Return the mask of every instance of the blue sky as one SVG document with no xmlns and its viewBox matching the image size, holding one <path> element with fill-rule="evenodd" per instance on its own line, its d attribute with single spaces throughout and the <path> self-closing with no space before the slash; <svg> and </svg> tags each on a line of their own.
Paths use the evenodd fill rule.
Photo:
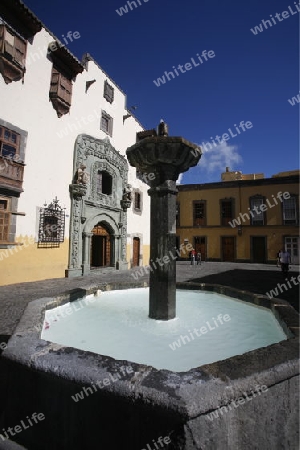
<svg viewBox="0 0 300 450">
<path fill-rule="evenodd" d="M 209 141 L 211 148 L 207 146 L 199 165 L 183 175 L 181 183 L 200 183 L 220 181 L 220 175 L 226 166 L 244 173 L 263 172 L 267 178 L 281 171 L 297 169 L 299 165 L 299 104 L 291 105 L 288 101 L 299 94 L 299 13 L 293 0 L 253 0 L 249 2 L 212 0 L 189 0 L 181 1 L 159 0 L 136 0 L 137 8 L 132 4 L 132 11 L 125 0 L 94 1 L 54 0 L 43 2 L 39 0 L 26 0 L 26 4 L 59 39 L 69 31 L 78 31 L 81 37 L 67 46 L 80 60 L 84 52 L 90 53 L 111 77 L 127 94 L 128 106 L 138 105 L 135 114 L 146 129 L 154 128 L 162 117 L 168 124 L 170 134 L 183 137 L 198 144 Z M 173 71 L 175 77 L 157 87 L 154 82 L 166 72 Z M 214 56 L 198 66 L 197 52 L 200 56 L 204 50 L 214 52 Z M 230 134 L 223 143 L 213 145 L 212 139 L 225 133 Z M 240 121 L 252 122 L 252 127 L 241 131 Z M 115 11 L 126 5 L 129 12 L 120 15 Z M 266 23 L 267 29 L 262 24 L 262 20 L 270 19 L 273 15 L 272 27 Z M 250 30 L 259 25 L 264 30 L 255 34 Z M 188 70 L 177 68 L 191 63 Z M 235 123 L 240 133 L 236 132 Z"/>
</svg>

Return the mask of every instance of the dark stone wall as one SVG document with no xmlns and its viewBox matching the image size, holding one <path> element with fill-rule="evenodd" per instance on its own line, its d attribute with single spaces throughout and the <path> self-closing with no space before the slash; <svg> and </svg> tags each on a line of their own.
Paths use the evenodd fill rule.
<svg viewBox="0 0 300 450">
<path fill-rule="evenodd" d="M 42 372 L 34 370 L 7 360 L 3 360 L 2 367 L 6 374 L 4 403 L 6 407 L 0 422 L 0 430 L 20 424 L 21 419 L 27 424 L 26 417 L 31 417 L 33 412 L 45 414 L 45 419 L 23 431 L 12 438 L 30 450 L 64 450 L 101 449 L 118 450 L 122 449 L 139 450 L 146 448 L 147 443 L 153 447 L 153 441 L 160 436 L 164 437 L 169 436 L 172 441 L 167 448 L 171 450 L 182 448 L 178 443 L 183 440 L 183 417 L 167 409 L 150 403 L 146 404 L 142 399 L 135 398 L 134 392 L 131 400 L 111 392 L 99 390 L 76 402 L 70 397 L 84 389 L 82 385 Z"/>
</svg>

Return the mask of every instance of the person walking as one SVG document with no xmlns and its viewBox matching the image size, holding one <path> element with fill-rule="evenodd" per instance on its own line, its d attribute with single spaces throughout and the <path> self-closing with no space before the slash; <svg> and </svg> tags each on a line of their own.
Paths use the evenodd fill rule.
<svg viewBox="0 0 300 450">
<path fill-rule="evenodd" d="M 199 252 L 198 251 L 196 257 L 197 265 L 201 265 L 201 253 Z"/>
<path fill-rule="evenodd" d="M 279 250 L 279 252 L 277 254 L 277 267 L 280 267 L 280 254 L 281 250 Z"/>
<path fill-rule="evenodd" d="M 291 258 L 289 253 L 285 250 L 281 250 L 281 251 L 279 254 L 279 256 L 281 267 L 282 272 L 285 274 L 287 273 L 289 269 L 289 265 L 291 262 Z"/>
<path fill-rule="evenodd" d="M 196 252 L 195 249 L 192 249 L 191 254 L 191 265 L 195 265 Z"/>
</svg>

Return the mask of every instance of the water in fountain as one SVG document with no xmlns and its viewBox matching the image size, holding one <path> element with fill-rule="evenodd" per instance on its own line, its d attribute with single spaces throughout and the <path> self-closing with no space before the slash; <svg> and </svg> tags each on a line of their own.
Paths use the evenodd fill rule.
<svg viewBox="0 0 300 450">
<path fill-rule="evenodd" d="M 42 334 L 43 339 L 63 345 L 90 351 L 115 358 L 153 366 L 158 369 L 166 369 L 174 371 L 186 371 L 192 368 L 240 354 L 281 341 L 287 338 L 284 332 L 272 313 L 267 309 L 250 304 L 216 293 L 200 291 L 177 290 L 177 318 L 167 321 L 153 320 L 148 317 L 148 303 L 149 289 L 135 289 L 103 292 L 97 297 L 89 296 L 86 301 L 82 300 L 47 311 Z"/>
</svg>

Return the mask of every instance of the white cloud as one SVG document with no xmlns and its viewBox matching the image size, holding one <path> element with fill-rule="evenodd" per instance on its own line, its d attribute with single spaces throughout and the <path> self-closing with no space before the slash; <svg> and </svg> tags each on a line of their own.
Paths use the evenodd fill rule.
<svg viewBox="0 0 300 450">
<path fill-rule="evenodd" d="M 224 172 L 227 165 L 232 170 L 242 163 L 242 158 L 238 151 L 238 147 L 233 145 L 229 145 L 227 141 L 223 141 L 219 144 L 215 145 L 213 143 L 204 141 L 202 144 L 198 144 L 202 149 L 203 154 L 198 164 L 200 168 L 210 173 L 217 171 Z"/>
<path fill-rule="evenodd" d="M 182 180 L 183 174 L 182 172 L 179 176 L 177 182 L 176 180 L 176 185 L 180 185 Z"/>
</svg>

